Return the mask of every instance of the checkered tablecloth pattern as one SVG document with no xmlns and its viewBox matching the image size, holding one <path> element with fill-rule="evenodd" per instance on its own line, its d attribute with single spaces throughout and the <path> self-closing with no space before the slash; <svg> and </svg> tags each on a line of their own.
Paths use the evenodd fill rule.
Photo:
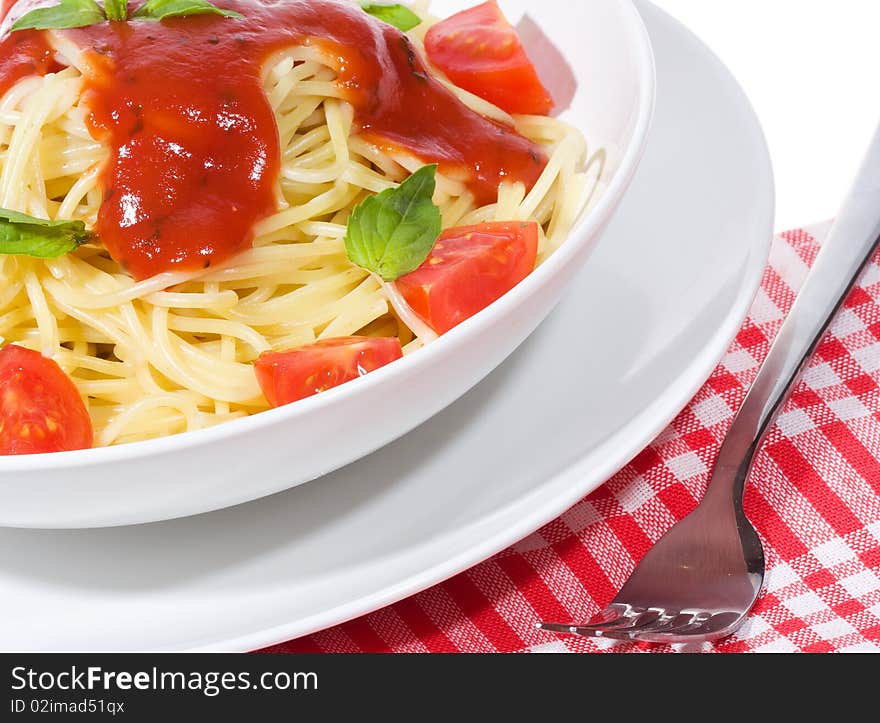
<svg viewBox="0 0 880 723">
<path fill-rule="evenodd" d="M 538 619 L 583 621 L 602 609 L 625 581 L 636 563 L 670 526 L 691 511 L 703 493 L 716 452 L 814 258 L 828 225 L 783 234 L 774 241 L 770 264 L 747 322 L 707 385 L 658 440 L 607 485 L 538 533 L 480 566 L 415 597 L 364 618 L 272 650 L 298 652 L 670 652 L 669 648 L 576 639 L 560 640 L 533 628 Z M 880 265 L 874 263 L 847 304 L 758 458 L 745 508 L 764 541 L 768 562 L 767 585 L 754 615 L 737 637 L 704 650 L 720 652 L 880 652 Z"/>
</svg>

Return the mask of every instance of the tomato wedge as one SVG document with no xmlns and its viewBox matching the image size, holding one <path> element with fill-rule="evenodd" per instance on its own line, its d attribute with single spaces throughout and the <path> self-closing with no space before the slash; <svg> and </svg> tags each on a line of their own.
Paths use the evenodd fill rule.
<svg viewBox="0 0 880 723">
<path fill-rule="evenodd" d="M 536 267 L 539 235 L 537 222 L 515 223 L 488 223 L 474 226 L 449 229 L 441 235 L 427 261 L 416 271 L 396 281 L 397 288 L 417 315 L 439 334 L 444 334 L 489 306 L 525 279 Z"/>
<path fill-rule="evenodd" d="M 8 345 L 0 351 L 0 455 L 25 455 L 80 450 L 93 446 L 93 431 L 91 421 L 82 399 L 72 381 L 55 362 L 34 351 L 15 345 Z"/>
<path fill-rule="evenodd" d="M 453 83 L 513 114 L 548 115 L 553 108 L 553 101 L 524 49 L 515 29 L 507 20 L 494 0 L 452 16 L 432 27 L 427 34 L 425 44 L 429 59 L 445 73 Z"/>
<path fill-rule="evenodd" d="M 269 352 L 262 354 L 255 365 L 257 379 L 267 399 L 273 407 L 283 406 L 323 392 L 363 376 L 401 358 L 403 353 L 400 341 L 395 338 L 351 337 L 321 341 L 313 345 L 286 352 Z"/>
</svg>

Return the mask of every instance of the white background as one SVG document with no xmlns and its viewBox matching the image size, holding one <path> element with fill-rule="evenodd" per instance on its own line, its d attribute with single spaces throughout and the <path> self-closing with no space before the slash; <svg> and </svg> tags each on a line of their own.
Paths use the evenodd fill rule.
<svg viewBox="0 0 880 723">
<path fill-rule="evenodd" d="M 687 25 L 715 51 L 734 73 L 751 99 L 765 129 L 776 172 L 778 200 L 777 225 L 780 230 L 832 217 L 846 193 L 880 117 L 880 0 L 655 0 L 656 4 Z"/>
</svg>

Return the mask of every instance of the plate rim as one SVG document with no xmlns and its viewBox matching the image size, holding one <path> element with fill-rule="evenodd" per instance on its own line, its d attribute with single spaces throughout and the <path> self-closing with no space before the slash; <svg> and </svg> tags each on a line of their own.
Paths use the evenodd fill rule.
<svg viewBox="0 0 880 723">
<path fill-rule="evenodd" d="M 598 471 L 594 465 L 589 478 L 601 481 L 571 486 L 572 492 L 558 495 L 533 514 L 520 519 L 517 523 L 441 563 L 428 568 L 375 592 L 297 621 L 220 641 L 190 648 L 193 652 L 254 651 L 300 638 L 377 611 L 432 587 L 476 566 L 527 537 L 551 522 L 601 487 L 630 462 L 667 428 L 702 388 L 725 355 L 747 317 L 760 288 L 774 236 L 775 212 L 775 192 L 774 175 L 766 138 L 753 105 L 732 73 L 713 51 L 685 25 L 648 0 L 634 0 L 634 5 L 646 21 L 652 14 L 654 22 L 665 22 L 697 42 L 703 62 L 713 63 L 738 91 L 743 107 L 754 121 L 752 128 L 761 165 L 759 177 L 765 187 L 757 190 L 755 195 L 767 198 L 766 231 L 761 242 L 756 235 L 753 253 L 734 307 L 688 372 L 679 377 L 636 418 L 626 425 L 636 442 L 626 445 L 626 451 L 613 456 Z M 555 474 L 551 479 L 587 479 L 582 468 L 590 456 L 588 452 Z M 657 407 L 663 408 L 665 413 L 651 412 Z"/>
</svg>

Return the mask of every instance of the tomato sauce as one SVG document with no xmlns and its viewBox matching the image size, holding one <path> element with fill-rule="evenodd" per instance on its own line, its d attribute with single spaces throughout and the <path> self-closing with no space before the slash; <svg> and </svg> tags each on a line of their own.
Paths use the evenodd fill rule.
<svg viewBox="0 0 880 723">
<path fill-rule="evenodd" d="M 9 34 L 0 43 L 0 95 L 4 94 L 19 80 L 27 76 L 44 75 L 62 69 L 54 60 L 54 54 L 42 31 L 24 30 Z M 0 8 L 0 13 L 4 17 L 8 9 L 5 5 Z"/>
<path fill-rule="evenodd" d="M 442 172 L 464 179 L 481 204 L 494 202 L 501 180 L 520 180 L 531 188 L 548 162 L 540 147 L 508 128 L 471 111 L 429 73 L 423 61 L 404 34 L 364 13 L 357 5 L 334 0 L 219 0 L 218 5 L 245 15 L 242 20 L 206 15 L 155 22 L 111 22 L 62 32 L 86 52 L 86 95 L 93 135 L 110 145 L 110 158 L 102 174 L 104 197 L 95 229 L 113 257 L 139 280 L 169 270 L 194 270 L 221 263 L 251 245 L 255 223 L 276 210 L 281 151 L 274 115 L 262 87 L 263 69 L 274 54 L 292 45 L 316 45 L 338 66 L 338 83 L 355 110 L 356 130 L 376 145 L 409 151 L 425 163 L 439 163 Z"/>
</svg>

